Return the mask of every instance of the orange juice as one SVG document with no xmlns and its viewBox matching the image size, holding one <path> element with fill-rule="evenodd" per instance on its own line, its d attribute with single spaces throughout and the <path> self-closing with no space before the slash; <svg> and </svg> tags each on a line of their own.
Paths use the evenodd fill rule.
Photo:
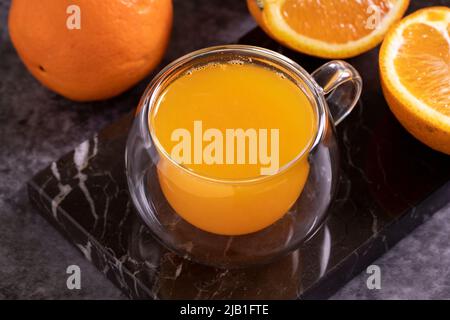
<svg viewBox="0 0 450 320">
<path fill-rule="evenodd" d="M 269 226 L 282 217 L 299 197 L 309 173 L 309 166 L 306 156 L 287 169 L 282 170 L 310 146 L 317 130 L 317 117 L 307 96 L 296 84 L 278 72 L 247 62 L 232 61 L 227 63 L 210 64 L 188 71 L 168 85 L 160 95 L 149 117 L 149 124 L 156 142 L 163 151 L 157 166 L 161 188 L 170 205 L 180 216 L 193 225 L 208 232 L 226 235 L 238 235 L 254 232 Z M 240 141 L 236 129 L 242 134 Z"/>
</svg>

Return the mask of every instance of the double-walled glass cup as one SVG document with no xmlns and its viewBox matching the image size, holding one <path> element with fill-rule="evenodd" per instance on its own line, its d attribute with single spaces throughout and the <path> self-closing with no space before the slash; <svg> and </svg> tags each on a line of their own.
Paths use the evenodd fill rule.
<svg viewBox="0 0 450 320">
<path fill-rule="evenodd" d="M 323 223 L 337 186 L 339 153 L 335 137 L 335 126 L 346 117 L 356 104 L 361 93 L 362 83 L 360 76 L 352 66 L 342 61 L 332 61 L 324 65 L 310 75 L 295 62 L 280 54 L 263 48 L 239 45 L 229 45 L 198 50 L 175 61 L 162 70 L 149 85 L 140 102 L 128 139 L 126 153 L 126 168 L 130 194 L 138 213 L 157 239 L 164 245 L 180 255 L 200 263 L 225 268 L 240 267 L 268 262 L 295 249 L 314 234 Z M 187 168 L 178 162 L 164 149 L 151 125 L 158 99 L 167 87 L 190 70 L 211 64 L 222 64 L 236 61 L 257 65 L 281 74 L 306 95 L 314 114 L 315 132 L 308 146 L 274 174 L 236 180 L 204 176 Z M 229 230 L 223 227 L 228 225 L 239 226 Z M 202 225 L 202 221 L 208 221 L 208 225 Z M 251 228 L 248 227 L 248 221 L 252 221 Z"/>
</svg>

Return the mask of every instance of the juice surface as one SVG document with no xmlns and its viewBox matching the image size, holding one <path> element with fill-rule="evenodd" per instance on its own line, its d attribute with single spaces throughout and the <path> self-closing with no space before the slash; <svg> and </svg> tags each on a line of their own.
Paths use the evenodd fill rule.
<svg viewBox="0 0 450 320">
<path fill-rule="evenodd" d="M 315 132 L 316 121 L 314 112 L 307 97 L 295 84 L 278 73 L 264 67 L 238 61 L 233 63 L 211 64 L 188 72 L 170 84 L 161 95 L 150 122 L 159 141 L 169 155 L 178 142 L 172 140 L 172 133 L 179 128 L 186 128 L 194 138 L 194 121 L 201 121 L 203 131 L 212 128 L 220 130 L 225 138 L 226 129 L 242 128 L 243 130 L 252 129 L 279 129 L 279 168 L 291 161 L 310 144 Z M 255 178 L 261 175 L 261 167 L 265 167 L 258 158 L 256 163 L 249 163 L 249 144 L 247 140 L 247 157 L 245 163 L 216 163 L 212 164 L 200 163 L 183 163 L 183 166 L 203 176 L 221 179 L 236 179 Z M 268 131 L 268 156 L 272 152 L 270 142 L 270 131 Z M 235 156 L 239 152 L 237 143 L 235 143 Z M 209 143 L 205 141 L 202 146 L 204 147 Z M 224 140 L 224 156 L 226 152 Z"/>
</svg>

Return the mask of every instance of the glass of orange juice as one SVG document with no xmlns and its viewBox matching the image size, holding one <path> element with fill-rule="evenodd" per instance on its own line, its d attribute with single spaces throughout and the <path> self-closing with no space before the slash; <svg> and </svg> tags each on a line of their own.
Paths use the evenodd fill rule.
<svg viewBox="0 0 450 320">
<path fill-rule="evenodd" d="M 127 143 L 126 166 L 130 194 L 138 213 L 157 239 L 170 249 L 185 257 L 204 264 L 228 268 L 268 262 L 291 251 L 315 233 L 324 220 L 335 191 L 338 174 L 338 150 L 333 128 L 352 110 L 359 98 L 362 86 L 361 78 L 352 66 L 342 61 L 330 61 L 310 75 L 295 62 L 276 52 L 252 46 L 230 45 L 204 49 L 187 55 L 170 64 L 157 75 L 145 91 L 137 110 Z"/>
</svg>

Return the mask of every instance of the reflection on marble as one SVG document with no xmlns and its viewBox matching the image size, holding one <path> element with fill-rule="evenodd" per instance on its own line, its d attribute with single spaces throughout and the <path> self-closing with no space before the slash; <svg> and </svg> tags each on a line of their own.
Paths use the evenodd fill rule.
<svg viewBox="0 0 450 320">
<path fill-rule="evenodd" d="M 67 237 L 93 264 L 130 297 L 167 299 L 172 298 L 222 299 L 265 298 L 269 299 L 324 298 L 329 296 L 433 213 L 450 199 L 450 158 L 431 150 L 415 140 L 401 127 L 390 112 L 380 90 L 377 69 L 378 50 L 374 49 L 366 54 L 349 60 L 362 75 L 365 89 L 359 106 L 337 129 L 341 151 L 341 175 L 338 192 L 325 225 L 315 236 L 293 253 L 271 264 L 247 269 L 227 270 L 202 266 L 179 257 L 165 249 L 154 239 L 135 213 L 129 198 L 124 171 L 124 151 L 127 133 L 131 122 L 131 116 L 126 117 L 103 131 L 37 175 L 29 184 L 29 197 L 44 217 Z M 245 37 L 242 42 L 271 48 L 291 57 L 311 72 L 325 61 L 294 53 L 274 43 L 259 30 L 255 30 Z"/>
</svg>

